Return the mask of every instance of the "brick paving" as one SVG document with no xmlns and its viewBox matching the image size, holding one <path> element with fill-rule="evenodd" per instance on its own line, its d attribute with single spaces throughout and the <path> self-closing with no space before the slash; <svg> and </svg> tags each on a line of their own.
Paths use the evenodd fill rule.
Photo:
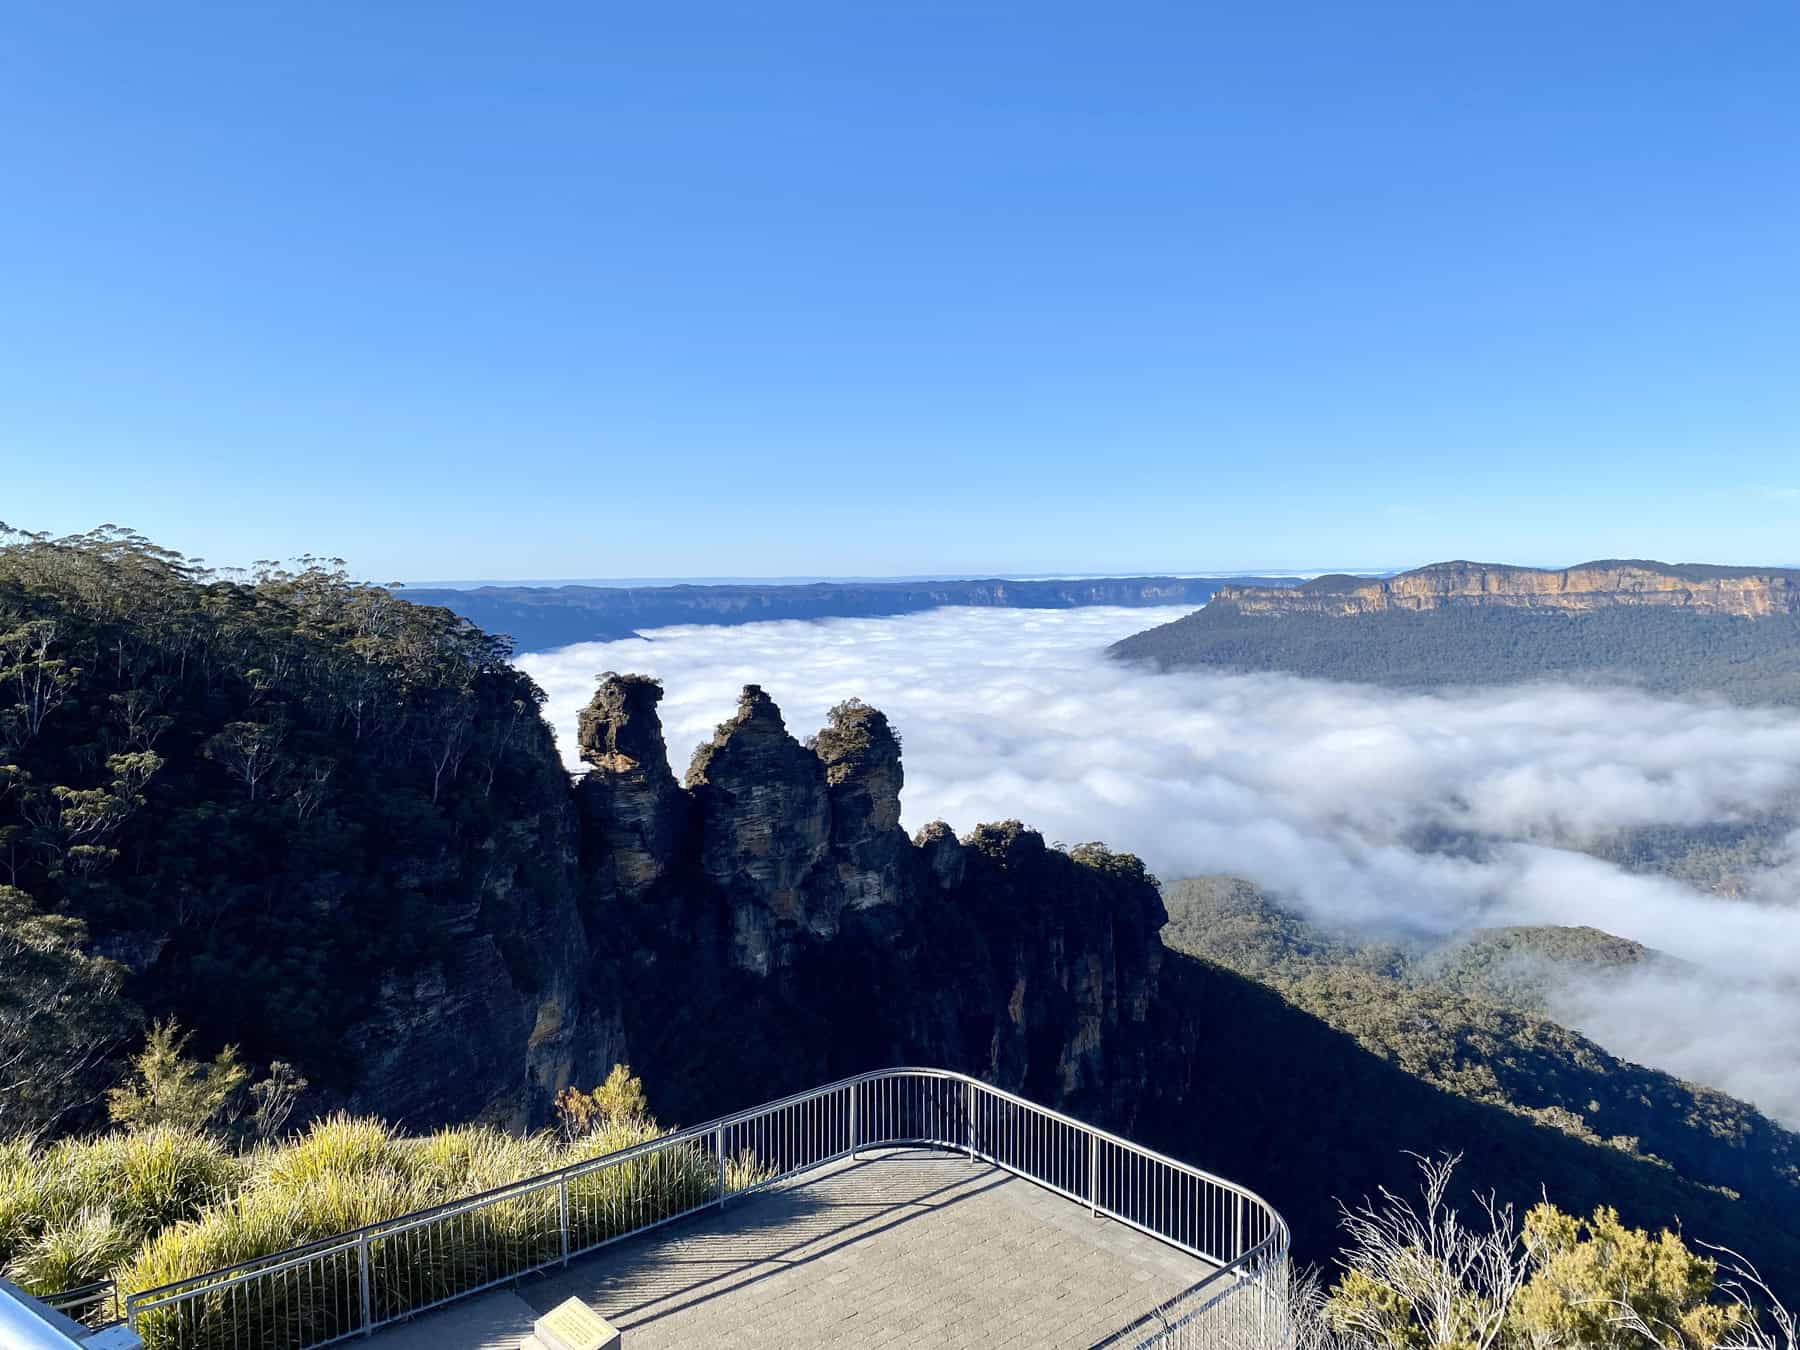
<svg viewBox="0 0 1800 1350">
<path fill-rule="evenodd" d="M 881 1150 L 602 1251 L 460 1310 L 468 1331 L 454 1329 L 455 1307 L 374 1338 L 379 1350 L 513 1350 L 532 1317 L 572 1296 L 582 1298 L 624 1332 L 624 1350 L 846 1346 L 1089 1347 L 1198 1282 L 1211 1267 L 994 1167 L 932 1150 Z"/>
</svg>

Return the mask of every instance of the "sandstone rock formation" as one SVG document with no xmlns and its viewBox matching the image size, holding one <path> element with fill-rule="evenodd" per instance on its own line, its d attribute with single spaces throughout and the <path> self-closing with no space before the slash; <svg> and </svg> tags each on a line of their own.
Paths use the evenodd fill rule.
<svg viewBox="0 0 1800 1350">
<path fill-rule="evenodd" d="M 814 738 L 813 747 L 823 764 L 831 809 L 831 842 L 836 885 L 847 908 L 862 910 L 896 904 L 903 898 L 906 881 L 914 865 L 912 847 L 900 825 L 900 794 L 903 783 L 899 741 L 882 713 L 853 699 L 831 710 L 829 725 Z"/>
<path fill-rule="evenodd" d="M 835 935 L 837 906 L 812 883 L 831 845 L 830 801 L 822 762 L 788 733 L 777 706 L 757 685 L 744 688 L 735 715 L 696 751 L 685 781 L 694 798 L 700 835 L 700 861 L 707 876 L 733 898 L 733 929 L 739 963 L 762 974 L 786 959 L 785 946 L 804 932 L 824 939 Z"/>
<path fill-rule="evenodd" d="M 573 1082 L 594 1082 L 623 1051 L 615 993 L 595 987 L 595 951 L 581 919 L 581 887 L 573 869 L 582 833 L 547 728 L 534 722 L 518 751 L 535 772 L 512 780 L 506 828 L 472 842 L 478 867 L 449 854 L 395 879 L 402 890 L 426 890 L 438 898 L 432 908 L 403 916 L 422 955 L 417 965 L 380 974 L 373 1009 L 346 1034 L 342 1053 L 355 1072 L 344 1105 L 401 1122 L 428 1124 L 478 1117 L 520 1130 L 542 1124 L 557 1093 Z"/>
<path fill-rule="evenodd" d="M 1336 575 L 1321 577 L 1297 587 L 1223 586 L 1211 602 L 1249 614 L 1289 614 L 1352 615 L 1394 610 L 1424 611 L 1449 606 L 1495 606 L 1574 611 L 1638 605 L 1673 607 L 1751 618 L 1800 613 L 1800 572 L 1778 569 L 1748 570 L 1630 560 L 1591 562 L 1558 571 L 1463 561 L 1446 562 L 1379 579 Z"/>
<path fill-rule="evenodd" d="M 607 675 L 578 719 L 577 734 L 581 758 L 595 769 L 579 782 L 578 796 L 585 830 L 605 852 L 608 873 L 601 881 L 610 881 L 626 898 L 635 898 L 660 879 L 674 858 L 686 818 L 687 802 L 669 768 L 657 705 L 663 695 L 660 683 L 646 677 Z"/>
<path fill-rule="evenodd" d="M 1145 1071 L 1147 1025 L 1161 962 L 1161 897 L 1137 860 L 1094 847 L 1063 853 L 1017 822 L 982 827 L 960 842 L 942 822 L 926 826 L 915 844 L 900 828 L 900 742 L 883 714 L 854 700 L 833 709 L 827 726 L 804 745 L 790 734 L 773 700 L 758 686 L 745 687 L 734 715 L 696 752 L 683 788 L 673 788 L 653 710 L 660 689 L 637 676 L 608 676 L 581 719 L 582 754 L 591 767 L 576 788 L 596 875 L 639 904 L 620 910 L 597 898 L 588 910 L 620 946 L 612 973 L 633 1065 L 662 1087 L 664 1108 L 687 1119 L 838 1074 L 904 1061 L 942 1063 L 1122 1122 L 1130 1116 Z"/>
</svg>

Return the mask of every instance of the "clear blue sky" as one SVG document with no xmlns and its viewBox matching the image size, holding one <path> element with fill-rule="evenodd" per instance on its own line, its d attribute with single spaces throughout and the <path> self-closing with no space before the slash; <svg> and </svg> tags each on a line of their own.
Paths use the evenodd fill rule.
<svg viewBox="0 0 1800 1350">
<path fill-rule="evenodd" d="M 315 550 L 386 578 L 1186 569 L 1405 564 L 1453 555 L 1548 563 L 1619 554 L 1739 561 L 1800 561 L 1800 8 L 1790 0 L 1471 3 L 963 3 L 117 4 L 22 0 L 0 24 L 0 520 L 59 532 L 117 520 L 221 564 Z"/>
</svg>

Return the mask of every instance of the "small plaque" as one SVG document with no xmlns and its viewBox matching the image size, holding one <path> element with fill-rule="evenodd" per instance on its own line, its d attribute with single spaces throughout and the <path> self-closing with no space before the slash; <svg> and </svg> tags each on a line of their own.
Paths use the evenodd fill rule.
<svg viewBox="0 0 1800 1350">
<path fill-rule="evenodd" d="M 570 1298 L 536 1321 L 534 1328 L 535 1334 L 550 1350 L 612 1350 L 620 1344 L 620 1334 L 587 1305 L 577 1298 Z"/>
</svg>

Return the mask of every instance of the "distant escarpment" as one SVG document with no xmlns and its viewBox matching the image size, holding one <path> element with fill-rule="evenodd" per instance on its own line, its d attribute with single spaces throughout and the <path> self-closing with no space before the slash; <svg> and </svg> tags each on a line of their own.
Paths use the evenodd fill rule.
<svg viewBox="0 0 1800 1350">
<path fill-rule="evenodd" d="M 1164 669 L 1271 671 L 1416 688 L 1553 678 L 1633 684 L 1663 694 L 1716 693 L 1747 704 L 1800 702 L 1800 571 L 1608 560 L 1557 571 L 1463 562 L 1442 563 L 1383 579 L 1328 575 L 1292 588 L 1223 586 L 1203 610 L 1114 644 L 1113 655 Z"/>
<path fill-rule="evenodd" d="M 1550 570 L 1458 560 L 1428 566 L 1382 579 L 1330 574 L 1292 587 L 1272 588 L 1249 584 L 1221 585 L 1212 602 L 1249 614 L 1359 615 L 1397 610 L 1419 612 L 1449 607 L 1493 607 L 1584 612 L 1632 605 L 1679 608 L 1698 613 L 1755 618 L 1800 613 L 1800 571 L 1781 569 L 1752 570 L 1693 564 L 1669 565 L 1651 561 L 1609 560 Z"/>
<path fill-rule="evenodd" d="M 1203 603 L 1226 583 L 1216 578 L 1151 577 L 1048 580 L 953 580 L 639 586 L 486 586 L 468 589 L 424 588 L 399 592 L 412 602 L 448 608 L 489 632 L 507 634 L 521 651 L 545 650 L 581 642 L 614 640 L 659 627 L 682 624 L 733 625 L 762 621 L 895 616 L 945 607 L 1060 609 L 1102 605 L 1132 607 Z M 1236 578 L 1238 583 L 1274 587 L 1295 584 L 1298 578 Z"/>
</svg>

